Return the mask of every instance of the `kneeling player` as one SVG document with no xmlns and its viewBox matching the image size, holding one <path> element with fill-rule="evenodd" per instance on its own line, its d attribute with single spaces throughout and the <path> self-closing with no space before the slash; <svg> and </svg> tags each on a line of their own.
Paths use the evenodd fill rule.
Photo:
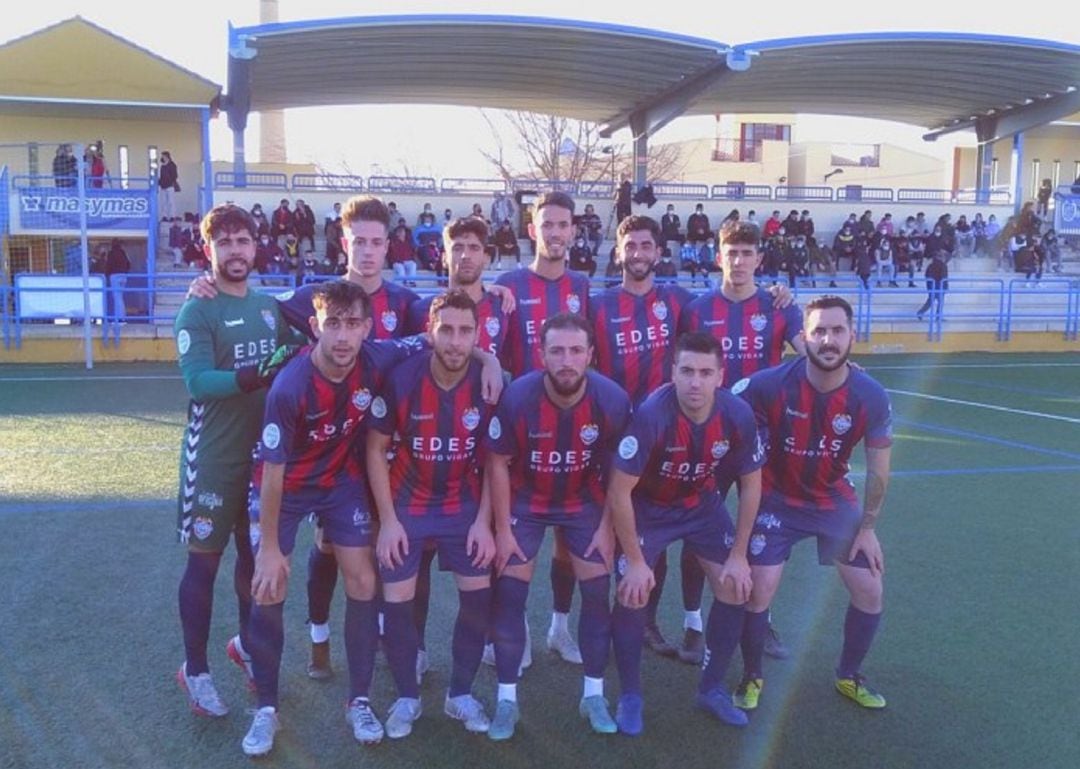
<svg viewBox="0 0 1080 769">
<path fill-rule="evenodd" d="M 844 625 L 844 644 L 836 674 L 836 690 L 865 708 L 884 708 L 886 699 L 866 685 L 859 669 L 881 621 L 883 556 L 875 531 L 888 483 L 891 443 L 891 406 L 882 386 L 863 372 L 846 365 L 853 341 L 852 309 L 844 299 L 828 295 L 809 302 L 805 309 L 806 357 L 758 373 L 734 386 L 750 402 L 767 449 L 760 511 L 751 539 L 753 590 L 747 609 L 743 642 L 745 674 L 734 701 L 743 709 L 755 709 L 763 685 L 762 652 L 767 630 L 767 611 L 793 546 L 804 538 L 816 538 L 820 564 L 835 564 L 851 599 Z M 865 439 L 867 477 L 862 509 L 848 474 L 851 451 Z"/>
<path fill-rule="evenodd" d="M 640 659 L 646 621 L 646 603 L 655 584 L 652 566 L 671 543 L 681 539 L 685 550 L 697 557 L 715 598 L 706 627 L 705 665 L 699 686 L 698 705 L 729 725 L 746 725 L 746 715 L 732 705 L 731 696 L 721 687 L 725 671 L 742 633 L 743 608 L 751 589 L 747 548 L 760 497 L 762 451 L 751 410 L 736 396 L 720 389 L 723 354 L 721 343 L 705 331 L 682 334 L 675 342 L 671 384 L 662 385 L 639 407 L 618 449 L 607 497 L 622 554 L 618 560 L 618 601 L 613 613 L 613 642 L 623 688 L 615 718 L 621 731 L 635 736 L 643 731 Z M 715 481 L 718 476 L 739 479 L 738 517 L 734 529 Z"/>
<path fill-rule="evenodd" d="M 418 573 L 425 544 L 431 540 L 437 547 L 441 566 L 455 573 L 460 603 L 452 641 L 453 672 L 444 707 L 447 716 L 463 721 L 468 732 L 487 732 L 490 723 L 481 703 L 472 696 L 471 687 L 482 656 L 491 600 L 490 565 L 495 553 L 490 504 L 478 467 L 478 449 L 494 410 L 483 401 L 480 364 L 471 358 L 478 336 L 478 305 L 464 290 L 456 289 L 432 301 L 428 323 L 433 350 L 410 359 L 390 372 L 384 395 L 374 400 L 372 428 L 367 435 L 367 468 L 380 522 L 377 549 L 385 602 L 385 650 L 399 695 L 385 723 L 390 738 L 407 737 L 421 712 L 416 664 L 419 638 L 413 615 Z M 397 441 L 393 461 L 386 461 L 392 438 Z"/>
<path fill-rule="evenodd" d="M 378 742 L 384 733 L 368 702 L 377 640 L 374 563 L 371 523 L 360 458 L 352 445 L 373 400 L 367 382 L 371 369 L 385 369 L 421 348 L 415 339 L 364 343 L 371 326 L 370 301 L 361 287 L 341 280 L 320 285 L 314 292 L 312 327 L 319 341 L 300 352 L 278 376 L 268 396 L 261 444 L 260 493 L 252 506 L 253 538 L 257 548 L 252 593 L 255 600 L 250 623 L 250 655 L 259 709 L 241 746 L 247 755 L 263 755 L 271 750 L 278 725 L 278 676 L 284 639 L 283 610 L 291 554 L 300 520 L 314 512 L 330 537 L 346 587 L 345 639 L 350 675 L 350 698 L 346 717 L 358 742 Z"/>
<path fill-rule="evenodd" d="M 584 690 L 578 711 L 597 733 L 614 733 L 617 729 L 603 697 L 603 678 L 610 647 L 609 573 L 614 544 L 609 521 L 603 518 L 603 470 L 627 423 L 630 410 L 629 396 L 612 381 L 587 368 L 594 351 L 592 327 L 579 315 L 560 313 L 543 322 L 540 337 L 544 369 L 523 375 L 509 385 L 489 426 L 487 472 L 496 527 L 497 565 L 500 575 L 496 583 L 492 626 L 498 682 L 497 706 L 488 736 L 500 741 L 512 737 L 519 716 L 516 689 L 525 642 L 525 605 L 537 555 L 547 526 L 556 526 L 564 534 L 582 594 L 579 639 L 584 668 Z"/>
</svg>

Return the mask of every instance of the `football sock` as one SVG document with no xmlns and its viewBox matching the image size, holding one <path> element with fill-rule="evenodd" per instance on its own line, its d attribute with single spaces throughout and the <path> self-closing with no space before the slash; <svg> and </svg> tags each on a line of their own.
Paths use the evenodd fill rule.
<svg viewBox="0 0 1080 769">
<path fill-rule="evenodd" d="M 620 677 L 622 694 L 641 694 L 641 651 L 645 626 L 647 618 L 647 609 L 629 609 L 617 601 L 612 611 L 612 641 L 616 664 Z"/>
<path fill-rule="evenodd" d="M 283 603 L 269 605 L 254 605 L 251 614 L 248 646 L 244 647 L 251 657 L 253 676 L 255 681 L 258 707 L 278 707 L 279 672 L 284 642 L 283 615 Z"/>
<path fill-rule="evenodd" d="M 604 692 L 604 679 L 585 676 L 583 684 L 583 698 L 594 696 L 603 696 Z"/>
<path fill-rule="evenodd" d="M 254 555 L 248 530 L 246 526 L 242 531 L 237 533 L 235 541 L 236 551 L 236 558 L 234 566 L 234 591 L 237 597 L 238 605 L 238 625 L 241 644 L 246 646 L 248 640 L 250 616 L 252 610 L 253 602 L 251 594 L 254 571 Z"/>
<path fill-rule="evenodd" d="M 553 612 L 567 614 L 571 612 L 575 579 L 571 562 L 552 558 L 550 569 L 550 575 L 553 598 Z"/>
<path fill-rule="evenodd" d="M 311 640 L 314 643 L 323 643 L 329 641 L 329 633 L 330 631 L 328 623 L 318 624 L 312 622 L 309 627 Z"/>
<path fill-rule="evenodd" d="M 701 631 L 702 627 L 700 623 L 700 612 L 705 581 L 705 575 L 696 557 L 684 546 L 681 555 L 681 578 L 684 610 L 688 612 L 697 611 L 699 624 L 694 629 Z"/>
<path fill-rule="evenodd" d="M 584 666 L 585 676 L 602 679 L 608 662 L 611 639 L 611 616 L 609 602 L 609 575 L 604 575 L 579 582 L 582 600 L 578 626 L 578 638 Z"/>
<path fill-rule="evenodd" d="M 689 630 L 695 630 L 699 632 L 703 632 L 703 622 L 700 609 L 691 611 L 690 610 L 684 611 L 684 629 Z"/>
<path fill-rule="evenodd" d="M 662 596 L 663 588 L 667 574 L 667 553 L 665 549 L 660 555 L 653 569 L 655 585 L 649 596 L 646 607 L 646 622 L 653 625 L 657 625 L 657 613 L 659 604 Z"/>
<path fill-rule="evenodd" d="M 422 553 L 417 578 L 415 595 L 413 601 L 413 615 L 417 633 L 418 643 L 418 648 L 422 649 L 426 648 L 425 638 L 426 626 L 429 610 L 431 587 L 431 567 L 437 553 L 437 549 L 425 549 Z"/>
<path fill-rule="evenodd" d="M 221 553 L 189 552 L 186 567 L 180 582 L 178 593 L 180 615 L 185 649 L 186 671 L 190 677 L 208 672 L 207 649 L 211 620 L 214 582 L 221 558 Z"/>
<path fill-rule="evenodd" d="M 745 611 L 741 641 L 741 646 L 744 665 L 744 678 L 763 678 L 762 664 L 764 647 L 769 621 L 769 609 L 759 612 Z"/>
<path fill-rule="evenodd" d="M 491 625 L 491 635 L 495 644 L 497 680 L 501 683 L 514 683 L 518 681 L 520 664 L 523 656 L 526 639 L 524 612 L 529 589 L 529 583 L 516 578 L 504 575 L 497 579 L 494 590 L 495 594 Z"/>
<path fill-rule="evenodd" d="M 413 614 L 412 600 L 394 603 L 388 601 L 384 603 L 385 639 L 384 649 L 390 670 L 396 685 L 399 697 L 419 698 L 419 689 L 416 678 L 417 634 Z"/>
<path fill-rule="evenodd" d="M 699 692 L 706 693 L 722 686 L 725 673 L 742 634 L 745 609 L 742 605 L 732 605 L 714 599 L 709 615 L 706 636 L 705 664 L 699 686 Z"/>
<path fill-rule="evenodd" d="M 844 622 L 844 641 L 839 666 L 836 671 L 838 678 L 850 678 L 859 672 L 862 663 L 871 646 L 880 622 L 882 613 L 872 614 L 864 612 L 849 604 Z"/>
<path fill-rule="evenodd" d="M 560 633 L 568 633 L 568 628 L 569 614 L 558 612 L 552 612 L 552 617 L 549 630 L 549 634 Z"/>
<path fill-rule="evenodd" d="M 350 680 L 349 700 L 359 697 L 367 698 L 373 675 L 375 656 L 378 639 L 376 606 L 374 600 L 363 601 L 347 597 L 344 633 Z"/>
<path fill-rule="evenodd" d="M 504 700 L 517 703 L 517 684 L 509 684 L 499 683 L 497 687 L 497 700 L 502 701 Z"/>
<path fill-rule="evenodd" d="M 488 627 L 492 588 L 484 588 L 479 590 L 467 591 L 459 591 L 459 610 L 453 633 L 452 644 L 452 672 L 448 696 L 453 697 L 470 693 L 483 653 L 484 641 Z"/>
<path fill-rule="evenodd" d="M 323 625 L 328 623 L 331 603 L 337 580 L 338 570 L 337 562 L 333 553 L 324 553 L 316 546 L 312 544 L 308 560 L 308 574 L 307 585 L 309 621 L 314 625 Z"/>
</svg>

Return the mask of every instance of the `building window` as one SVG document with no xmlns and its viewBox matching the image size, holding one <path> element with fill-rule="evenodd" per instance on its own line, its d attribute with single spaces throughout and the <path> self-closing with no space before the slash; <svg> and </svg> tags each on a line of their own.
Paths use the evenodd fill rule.
<svg viewBox="0 0 1080 769">
<path fill-rule="evenodd" d="M 157 177 L 159 165 L 158 166 L 159 157 L 158 148 L 155 146 L 148 146 L 148 171 L 147 176 L 153 179 Z"/>
<path fill-rule="evenodd" d="M 1030 193 L 1031 198 L 1036 198 L 1041 182 L 1040 176 L 1041 166 L 1039 159 L 1033 159 L 1031 164 Z"/>
</svg>

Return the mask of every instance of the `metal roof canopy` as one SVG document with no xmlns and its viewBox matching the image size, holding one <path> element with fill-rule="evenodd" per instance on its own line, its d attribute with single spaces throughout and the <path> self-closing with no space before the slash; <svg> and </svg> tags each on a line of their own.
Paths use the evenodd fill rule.
<svg viewBox="0 0 1080 769">
<path fill-rule="evenodd" d="M 928 128 L 927 140 L 951 131 L 975 128 L 980 143 L 997 139 L 1080 111 L 1080 47 L 1051 41 L 1001 36 L 912 32 L 876 33 L 768 40 L 737 45 L 636 27 L 535 17 L 478 15 L 402 15 L 314 20 L 232 28 L 229 35 L 229 122 L 234 131 L 243 132 L 248 111 L 346 104 L 435 104 L 525 110 L 602 123 L 606 135 L 628 126 L 636 137 L 651 134 L 679 115 L 726 113 L 809 113 L 879 118 Z"/>
</svg>

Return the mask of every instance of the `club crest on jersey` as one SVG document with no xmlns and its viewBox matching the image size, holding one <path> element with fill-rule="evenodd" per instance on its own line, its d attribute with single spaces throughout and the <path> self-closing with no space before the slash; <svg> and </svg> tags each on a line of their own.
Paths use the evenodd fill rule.
<svg viewBox="0 0 1080 769">
<path fill-rule="evenodd" d="M 755 534 L 751 537 L 750 544 L 750 551 L 752 555 L 760 555 L 764 550 L 766 543 L 766 537 L 762 534 Z"/>
<path fill-rule="evenodd" d="M 397 328 L 398 322 L 398 318 L 397 313 L 393 310 L 386 310 L 381 315 L 381 322 L 384 329 L 389 332 L 393 332 Z"/>
<path fill-rule="evenodd" d="M 837 435 L 844 435 L 849 431 L 852 425 L 852 417 L 844 412 L 835 416 L 832 421 L 832 428 Z"/>
<path fill-rule="evenodd" d="M 630 460 L 636 455 L 639 447 L 638 441 L 635 436 L 629 435 L 622 439 L 618 448 L 618 452 L 620 457 L 625 460 Z"/>
<path fill-rule="evenodd" d="M 277 424 L 271 422 L 266 424 L 262 433 L 262 444 L 268 449 L 273 450 L 278 448 L 281 436 L 280 429 Z"/>
<path fill-rule="evenodd" d="M 199 516 L 194 519 L 193 526 L 193 532 L 196 538 L 200 540 L 204 540 L 211 536 L 214 527 L 212 518 Z"/>
<path fill-rule="evenodd" d="M 501 323 L 497 317 L 492 316 L 487 318 L 484 323 L 485 330 L 488 336 L 492 338 L 497 337 L 501 329 Z"/>
<path fill-rule="evenodd" d="M 381 396 L 377 396 L 371 403 L 371 412 L 374 417 L 378 419 L 381 419 L 385 417 L 387 413 L 387 407 L 385 401 Z"/>
<path fill-rule="evenodd" d="M 570 294 L 567 298 L 566 302 L 567 308 L 571 313 L 578 313 L 581 308 L 580 298 L 575 294 Z"/>
<path fill-rule="evenodd" d="M 176 336 L 178 351 L 181 356 L 186 354 L 190 348 L 191 340 L 189 332 L 185 329 L 182 329 Z"/>
<path fill-rule="evenodd" d="M 470 407 L 463 412 L 462 419 L 462 423 L 467 430 L 472 431 L 476 429 L 480 422 L 480 416 L 479 409 L 475 407 Z"/>
<path fill-rule="evenodd" d="M 357 390 L 353 393 L 352 400 L 353 405 L 359 410 L 363 411 L 368 408 L 372 401 L 372 395 L 365 387 Z"/>
<path fill-rule="evenodd" d="M 651 309 L 653 314 L 658 320 L 662 321 L 666 319 L 668 315 L 668 309 L 665 303 L 657 299 L 652 305 Z"/>
<path fill-rule="evenodd" d="M 717 460 L 723 458 L 728 452 L 730 446 L 729 441 L 725 440 L 721 441 L 715 441 L 712 446 L 711 451 L 712 457 Z"/>
<path fill-rule="evenodd" d="M 756 332 L 760 333 L 765 329 L 768 323 L 766 316 L 760 313 L 756 313 L 751 316 L 750 323 L 752 329 Z"/>
<path fill-rule="evenodd" d="M 294 296 L 295 292 L 294 290 L 289 290 L 277 295 L 276 298 L 278 302 L 287 302 Z"/>
<path fill-rule="evenodd" d="M 746 390 L 749 385 L 750 381 L 749 377 L 744 377 L 736 382 L 731 388 L 730 391 L 732 394 L 737 395 Z"/>
<path fill-rule="evenodd" d="M 268 328 L 272 331 L 276 331 L 276 319 L 272 311 L 267 309 L 263 309 L 260 314 Z"/>
<path fill-rule="evenodd" d="M 580 437 L 584 444 L 588 446 L 594 443 L 599 436 L 599 429 L 597 425 L 591 423 L 583 426 L 580 431 Z"/>
</svg>

